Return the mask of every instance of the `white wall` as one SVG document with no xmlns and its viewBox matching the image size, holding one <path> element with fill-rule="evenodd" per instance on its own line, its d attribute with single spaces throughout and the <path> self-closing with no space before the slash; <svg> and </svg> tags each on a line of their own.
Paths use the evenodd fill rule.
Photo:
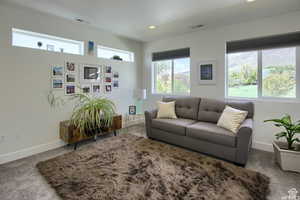
<svg viewBox="0 0 300 200">
<path fill-rule="evenodd" d="M 295 12 L 290 14 L 269 18 L 267 18 L 256 21 L 228 26 L 212 30 L 204 30 L 183 35 L 162 40 L 146 43 L 144 46 L 144 86 L 149 89 L 148 99 L 145 105 L 145 109 L 150 109 L 154 107 L 157 100 L 162 98 L 160 95 L 155 95 L 151 94 L 151 53 L 154 52 L 174 49 L 186 47 L 190 47 L 191 53 L 191 96 L 196 96 L 223 99 L 225 96 L 225 45 L 227 41 L 237 40 L 270 35 L 296 31 L 300 31 L 300 12 Z M 256 100 L 255 105 L 254 146 L 253 147 L 271 151 L 272 149 L 271 143 L 274 138 L 274 133 L 279 130 L 274 128 L 271 124 L 264 124 L 263 120 L 275 117 L 281 117 L 283 114 L 288 113 L 298 120 L 300 119 L 300 101 L 288 102 L 279 102 Z M 213 86 L 205 86 L 197 84 L 197 62 L 204 60 L 213 60 L 216 59 L 218 63 L 217 70 L 217 84 Z M 297 75 L 300 80 L 300 72 Z"/>
<path fill-rule="evenodd" d="M 93 28 L 87 25 L 40 13 L 36 11 L 9 5 L 0 4 L 0 112 L 0 163 L 5 162 L 62 145 L 58 135 L 59 121 L 68 119 L 72 109 L 71 105 L 56 110 L 51 109 L 47 101 L 47 94 L 50 88 L 50 64 L 59 64 L 63 65 L 65 61 L 73 61 L 77 63 L 100 64 L 110 64 L 120 75 L 120 88 L 108 96 L 113 99 L 116 104 L 119 113 L 126 113 L 130 104 L 134 103 L 133 94 L 133 90 L 141 85 L 142 63 L 142 43 L 108 33 L 104 31 Z M 25 48 L 11 47 L 11 28 L 16 28 L 38 32 L 85 42 L 91 40 L 98 44 L 106 46 L 135 52 L 135 63 L 129 63 L 100 59 L 94 56 L 81 56 L 43 51 Z"/>
</svg>

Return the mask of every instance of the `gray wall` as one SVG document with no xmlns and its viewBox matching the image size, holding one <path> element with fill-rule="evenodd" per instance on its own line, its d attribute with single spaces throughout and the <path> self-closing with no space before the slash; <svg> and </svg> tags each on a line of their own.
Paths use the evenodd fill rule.
<svg viewBox="0 0 300 200">
<path fill-rule="evenodd" d="M 250 22 L 217 28 L 218 29 L 204 30 L 183 35 L 162 40 L 146 43 L 144 46 L 144 87 L 148 88 L 148 99 L 145 104 L 145 109 L 150 109 L 154 107 L 157 100 L 161 99 L 161 95 L 151 94 L 152 79 L 151 56 L 151 52 L 161 51 L 186 47 L 191 47 L 191 96 L 208 97 L 222 99 L 225 97 L 225 45 L 227 41 L 258 37 L 289 32 L 300 31 L 300 12 L 295 12 L 289 14 Z M 300 119 L 300 99 L 291 101 L 269 100 L 255 100 L 255 109 L 256 107 L 254 134 L 254 147 L 257 148 L 272 151 L 271 143 L 274 138 L 274 133 L 280 131 L 269 124 L 264 124 L 262 120 L 277 117 L 281 117 L 283 114 L 288 113 L 298 120 Z M 197 81 L 197 63 L 202 60 L 217 60 L 217 85 L 199 85 Z M 297 73 L 298 78 L 300 81 L 300 73 Z M 298 60 L 298 70 L 300 63 Z"/>
<path fill-rule="evenodd" d="M 128 110 L 128 106 L 134 103 L 133 91 L 141 85 L 142 63 L 142 43 L 114 35 L 101 30 L 96 29 L 86 25 L 52 16 L 47 15 L 31 10 L 14 6 L 0 4 L 0 103 L 0 163 L 57 147 L 62 145 L 58 136 L 58 131 L 59 121 L 68 119 L 72 110 L 72 104 L 60 109 L 51 109 L 47 101 L 47 94 L 50 88 L 50 64 L 58 64 L 63 65 L 65 61 L 73 61 L 77 63 L 100 64 L 110 64 L 120 75 L 120 88 L 107 96 L 115 102 L 119 113 L 126 113 Z M 13 27 L 52 35 L 86 42 L 91 40 L 101 45 L 135 52 L 135 63 L 129 63 L 100 59 L 95 56 L 81 56 L 43 51 L 26 48 L 11 47 L 11 29 Z M 59 95 L 65 96 L 62 91 Z"/>
</svg>

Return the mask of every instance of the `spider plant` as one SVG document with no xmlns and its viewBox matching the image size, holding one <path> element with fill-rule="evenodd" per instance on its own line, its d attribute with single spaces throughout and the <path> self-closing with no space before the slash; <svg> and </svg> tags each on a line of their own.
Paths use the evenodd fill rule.
<svg viewBox="0 0 300 200">
<path fill-rule="evenodd" d="M 294 150 L 294 148 L 293 144 L 296 142 L 300 142 L 300 139 L 295 136 L 297 135 L 295 134 L 300 133 L 300 121 L 294 122 L 292 120 L 290 115 L 285 115 L 285 116 L 279 119 L 273 119 L 263 121 L 265 122 L 275 122 L 274 126 L 275 125 L 277 127 L 283 127 L 285 130 L 281 132 L 280 132 L 275 135 L 277 140 L 280 138 L 285 138 L 287 141 L 289 151 L 290 150 Z"/>
<path fill-rule="evenodd" d="M 74 94 L 71 98 L 77 100 L 77 102 L 72 113 L 70 121 L 80 132 L 85 134 L 89 136 L 100 132 L 101 128 L 111 126 L 113 117 L 115 114 L 115 104 L 110 100 L 106 98 L 100 97 L 96 97 L 87 95 L 87 94 L 80 93 L 78 94 Z"/>
</svg>

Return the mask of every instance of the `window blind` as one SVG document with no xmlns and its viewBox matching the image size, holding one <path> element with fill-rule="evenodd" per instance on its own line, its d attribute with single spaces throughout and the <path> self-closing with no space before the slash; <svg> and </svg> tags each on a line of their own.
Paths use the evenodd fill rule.
<svg viewBox="0 0 300 200">
<path fill-rule="evenodd" d="M 226 52 L 229 53 L 239 52 L 246 51 L 256 50 L 265 49 L 276 48 L 285 47 L 296 46 L 300 45 L 300 32 L 293 32 L 295 33 L 290 33 L 279 35 L 270 36 L 251 39 L 244 40 L 232 41 L 226 43 Z"/>
<path fill-rule="evenodd" d="M 168 51 L 158 52 L 154 52 L 152 55 L 152 61 L 167 60 L 181 58 L 190 57 L 190 48 L 183 48 L 181 49 L 174 50 Z"/>
</svg>

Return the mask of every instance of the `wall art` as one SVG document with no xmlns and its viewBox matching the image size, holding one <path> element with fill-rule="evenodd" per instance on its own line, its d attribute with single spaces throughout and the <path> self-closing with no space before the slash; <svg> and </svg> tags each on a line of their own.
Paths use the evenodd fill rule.
<svg viewBox="0 0 300 200">
<path fill-rule="evenodd" d="M 64 72 L 64 67 L 62 66 L 53 65 L 51 68 L 51 74 L 53 78 L 63 78 Z"/>
<path fill-rule="evenodd" d="M 207 61 L 200 61 L 198 64 L 198 83 L 201 84 L 207 85 L 212 84 L 216 84 L 216 66 L 217 62 L 214 60 L 209 60 Z"/>
<path fill-rule="evenodd" d="M 83 83 L 96 83 L 101 81 L 101 66 L 97 65 L 83 64 L 80 68 L 80 82 Z"/>
<path fill-rule="evenodd" d="M 65 65 L 65 69 L 66 73 L 70 73 L 68 74 L 72 73 L 76 73 L 76 64 L 73 62 L 66 62 Z"/>
<path fill-rule="evenodd" d="M 64 87 L 64 83 L 63 79 L 54 78 L 52 79 L 51 80 L 52 89 L 56 89 L 54 90 L 59 89 L 63 89 Z"/>
<path fill-rule="evenodd" d="M 70 74 L 66 73 L 65 76 L 65 82 L 68 83 L 75 83 L 76 81 L 76 74 Z"/>
<path fill-rule="evenodd" d="M 76 86 L 74 85 L 65 85 L 65 95 L 72 95 L 76 93 Z"/>
</svg>

